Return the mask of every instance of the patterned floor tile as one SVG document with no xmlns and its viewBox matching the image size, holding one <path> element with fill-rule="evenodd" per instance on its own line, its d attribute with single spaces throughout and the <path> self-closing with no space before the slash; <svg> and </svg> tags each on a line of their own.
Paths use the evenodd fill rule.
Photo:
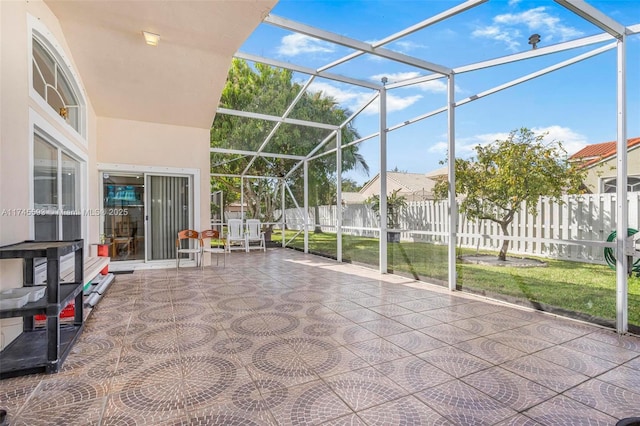
<svg viewBox="0 0 640 426">
<path fill-rule="evenodd" d="M 89 399 L 59 407 L 55 407 L 48 404 L 41 406 L 32 406 L 26 407 L 16 416 L 11 418 L 10 424 L 13 426 L 22 426 L 75 425 L 83 426 L 94 425 L 99 425 L 104 407 L 106 397 L 102 397 L 95 399 Z"/>
<path fill-rule="evenodd" d="M 410 353 L 417 354 L 441 347 L 446 346 L 446 343 L 418 331 L 414 331 L 391 335 L 384 338 L 389 341 Z"/>
<path fill-rule="evenodd" d="M 105 425 L 243 425 L 486 424 L 519 425 L 579 423 L 588 417 L 596 424 L 631 414 L 639 404 L 640 339 L 580 323 L 498 303 L 490 303 L 462 293 L 453 295 L 445 288 L 415 281 L 290 250 L 275 249 L 260 253 L 228 255 L 226 267 L 141 270 L 129 275 L 120 275 L 86 321 L 85 328 L 58 374 L 8 379 L 0 383 L 0 407 L 9 409 L 10 424 L 31 425 L 43 424 Z M 554 394 L 565 391 L 561 399 Z"/>
<path fill-rule="evenodd" d="M 448 381 L 455 379 L 454 377 L 419 357 L 410 356 L 408 357 L 399 359 L 375 365 L 374 368 L 379 371 L 386 377 L 390 379 L 411 393 L 435 386 Z"/>
<path fill-rule="evenodd" d="M 459 343 L 467 340 L 471 340 L 480 337 L 472 332 L 449 324 L 444 323 L 420 329 L 421 332 L 444 342 L 451 344 Z"/>
<path fill-rule="evenodd" d="M 455 344 L 453 346 L 493 364 L 497 365 L 526 355 L 522 352 L 493 340 L 486 338 L 479 338 L 470 340 Z"/>
<path fill-rule="evenodd" d="M 625 348 L 616 344 L 612 344 L 593 339 L 593 335 L 587 335 L 562 344 L 562 346 L 576 350 L 580 352 L 613 362 L 621 364 L 640 356 L 640 354 L 634 351 Z"/>
<path fill-rule="evenodd" d="M 360 325 L 370 331 L 381 337 L 389 336 L 403 333 L 411 330 L 411 328 L 389 318 L 382 318 L 384 319 L 375 320 L 361 323 Z"/>
<path fill-rule="evenodd" d="M 612 417 L 569 398 L 559 395 L 523 413 L 523 414 L 541 424 L 546 425 L 581 425 L 608 426 L 615 425 L 616 419 Z"/>
<path fill-rule="evenodd" d="M 491 364 L 462 350 L 449 346 L 419 354 L 418 357 L 432 364 L 438 368 L 455 377 L 459 378 L 491 367 Z"/>
<path fill-rule="evenodd" d="M 556 346 L 554 347 L 545 349 L 535 354 L 535 356 L 547 360 L 588 376 L 596 376 L 614 368 L 617 364 L 605 360 L 601 358 L 596 357 L 562 346 Z"/>
<path fill-rule="evenodd" d="M 528 354 L 534 353 L 554 345 L 552 343 L 519 333 L 517 329 L 515 330 L 509 330 L 493 334 L 487 337 L 490 339 Z"/>
<path fill-rule="evenodd" d="M 517 415 L 495 424 L 495 426 L 545 426 L 532 419 L 521 414 L 517 414 Z"/>
<path fill-rule="evenodd" d="M 347 415 L 353 414 L 352 410 L 337 396 L 327 384 L 320 380 L 316 380 L 302 385 L 287 388 L 287 393 L 285 398 L 277 404 L 270 407 L 271 412 L 281 425 L 297 425 L 304 426 L 314 424 L 319 424 L 341 418 Z"/>
<path fill-rule="evenodd" d="M 640 387 L 640 375 L 637 370 L 629 368 L 625 366 L 620 366 L 598 377 L 598 379 L 623 388 L 636 392 Z"/>
<path fill-rule="evenodd" d="M 547 320 L 543 320 L 536 323 L 519 328 L 516 330 L 524 335 L 547 341 L 555 344 L 559 344 L 573 340 L 579 337 L 581 335 L 575 332 L 575 329 L 563 327 L 554 327 L 555 323 Z"/>
<path fill-rule="evenodd" d="M 504 363 L 500 366 L 510 371 L 549 388 L 557 392 L 562 392 L 587 380 L 589 377 L 577 372 L 532 355 L 528 356 Z"/>
<path fill-rule="evenodd" d="M 419 399 L 442 415 L 450 422 L 457 425 L 470 425 L 474 424 L 483 425 L 493 424 L 513 416 L 518 413 L 503 404 L 472 387 L 460 381 L 452 381 L 415 393 Z"/>
<path fill-rule="evenodd" d="M 557 394 L 548 388 L 499 367 L 493 367 L 470 375 L 463 378 L 462 381 L 470 385 L 505 405 L 518 412 L 523 411 L 529 408 L 555 396 Z"/>
<path fill-rule="evenodd" d="M 382 338 L 377 338 L 375 339 L 354 343 L 345 347 L 357 356 L 372 365 L 405 357 L 410 355 L 410 353 L 389 341 Z"/>
<path fill-rule="evenodd" d="M 384 315 L 374 311 L 369 308 L 360 307 L 360 308 L 342 311 L 338 313 L 352 322 L 357 324 L 361 324 L 365 322 L 384 319 Z"/>
<path fill-rule="evenodd" d="M 322 423 L 323 426 L 368 426 L 360 417 L 355 414 L 348 414 L 350 415 L 343 416 L 336 419 L 333 419 Z"/>
<path fill-rule="evenodd" d="M 445 418 L 416 398 L 412 396 L 408 396 L 361 411 L 357 413 L 368 425 L 378 425 L 382 426 L 389 425 L 404 425 L 409 426 L 413 425 L 417 426 L 426 425 L 445 425 L 449 423 Z"/>
<path fill-rule="evenodd" d="M 376 312 L 386 317 L 392 318 L 398 316 L 407 314 L 412 313 L 412 311 L 401 306 L 396 304 L 387 304 L 369 308 L 374 312 Z"/>
<path fill-rule="evenodd" d="M 407 391 L 391 380 L 383 376 L 380 372 L 372 367 L 362 369 L 337 375 L 324 379 L 332 390 L 356 412 L 408 395 Z"/>
<path fill-rule="evenodd" d="M 583 404 L 606 413 L 617 418 L 622 418 L 639 416 L 640 398 L 640 393 L 634 392 L 624 388 L 618 387 L 606 382 L 596 379 L 592 379 L 566 392 L 565 395 Z"/>
<path fill-rule="evenodd" d="M 398 322 L 404 325 L 413 329 L 420 329 L 443 323 L 439 320 L 420 313 L 412 313 L 394 317 L 393 319 Z"/>
</svg>

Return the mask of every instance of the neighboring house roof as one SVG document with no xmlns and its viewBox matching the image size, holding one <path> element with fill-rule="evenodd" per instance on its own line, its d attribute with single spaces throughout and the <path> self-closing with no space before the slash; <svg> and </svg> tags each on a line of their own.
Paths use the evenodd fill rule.
<svg viewBox="0 0 640 426">
<path fill-rule="evenodd" d="M 425 174 L 397 172 L 387 172 L 387 180 L 395 182 L 399 186 L 401 187 L 399 193 L 412 193 L 416 191 L 426 190 L 431 191 L 436 182 Z M 362 188 L 360 192 L 364 192 L 375 184 L 377 186 L 380 175 L 377 174 Z"/>
<path fill-rule="evenodd" d="M 603 160 L 616 155 L 617 147 L 617 142 L 615 141 L 601 143 L 588 145 L 569 157 L 569 161 L 577 162 L 582 161 L 583 162 L 581 166 L 587 168 L 592 166 Z M 633 147 L 640 147 L 640 137 L 628 139 L 626 148 L 629 150 Z"/>
<path fill-rule="evenodd" d="M 342 202 L 345 204 L 363 204 L 365 201 L 367 197 L 365 195 L 358 192 L 342 192 Z"/>
</svg>

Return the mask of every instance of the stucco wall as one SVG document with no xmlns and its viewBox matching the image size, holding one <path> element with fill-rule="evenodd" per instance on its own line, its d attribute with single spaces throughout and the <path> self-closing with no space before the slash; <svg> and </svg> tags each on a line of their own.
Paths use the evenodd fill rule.
<svg viewBox="0 0 640 426">
<path fill-rule="evenodd" d="M 98 118 L 98 146 L 97 159 L 100 164 L 118 164 L 123 166 L 119 169 L 124 171 L 129 166 L 150 166 L 158 168 L 166 167 L 172 170 L 179 168 L 190 169 L 198 169 L 200 173 L 200 206 L 196 206 L 199 210 L 200 223 L 195 224 L 196 229 L 201 230 L 209 227 L 209 210 L 210 178 L 210 153 L 209 130 L 196 128 L 109 118 Z"/>
<path fill-rule="evenodd" d="M 58 116 L 44 105 L 30 97 L 30 25 L 37 25 L 40 30 L 46 29 L 45 33 L 74 68 L 74 63 L 57 20 L 46 5 L 39 1 L 1 1 L 0 6 L 0 89 L 1 93 L 0 142 L 0 212 L 0 245 L 6 245 L 33 238 L 32 217 L 25 214 L 10 213 L 16 209 L 32 209 L 30 190 L 32 178 L 31 173 L 31 142 L 33 131 L 30 120 L 35 116 L 39 117 L 38 122 L 50 131 L 62 136 L 76 153 L 89 158 L 88 169 L 95 168 L 95 155 L 91 159 L 91 152 L 95 150 L 95 116 L 89 99 L 87 99 L 87 135 L 88 145 Z M 0 289 L 22 286 L 22 260 L 2 260 L 0 264 Z M 21 331 L 22 318 L 12 318 L 0 321 L 0 348 L 11 342 Z M 89 218 L 89 228 L 83 228 L 83 234 L 89 234 L 98 224 L 97 218 Z M 100 200 L 96 197 L 88 197 L 86 207 L 97 208 Z"/>
</svg>

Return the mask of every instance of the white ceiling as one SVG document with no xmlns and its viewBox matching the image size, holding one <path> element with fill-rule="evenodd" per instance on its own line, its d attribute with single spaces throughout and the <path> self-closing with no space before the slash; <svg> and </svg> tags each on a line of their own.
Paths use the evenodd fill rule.
<svg viewBox="0 0 640 426">
<path fill-rule="evenodd" d="M 273 7 L 278 0 L 239 1 L 235 0 L 117 1 L 73 1 L 47 0 L 47 4 L 59 20 L 85 88 L 98 116 L 153 122 L 210 129 L 226 78 L 232 56 Z M 158 47 L 147 46 L 142 35 L 143 30 L 159 34 L 161 38 Z"/>
</svg>

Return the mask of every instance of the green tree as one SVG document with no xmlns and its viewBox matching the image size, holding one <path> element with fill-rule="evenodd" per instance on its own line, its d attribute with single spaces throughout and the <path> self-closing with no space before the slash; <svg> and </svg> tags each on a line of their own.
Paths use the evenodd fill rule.
<svg viewBox="0 0 640 426">
<path fill-rule="evenodd" d="M 463 197 L 460 203 L 460 212 L 465 214 L 469 219 L 488 220 L 498 223 L 504 236 L 509 236 L 508 228 L 517 212 L 521 210 L 524 201 L 529 213 L 535 215 L 540 197 L 546 196 L 560 203 L 562 194 L 573 194 L 580 193 L 585 171 L 574 166 L 567 161 L 567 155 L 560 141 L 545 142 L 546 134 L 536 135 L 526 127 L 511 132 L 505 140 L 499 140 L 484 146 L 475 146 L 476 158 L 455 160 L 456 194 Z M 433 188 L 437 198 L 442 199 L 448 196 L 448 181 L 441 181 Z M 509 241 L 504 239 L 498 256 L 501 261 L 506 261 Z"/>
<path fill-rule="evenodd" d="M 226 84 L 221 96 L 220 107 L 278 116 L 282 114 L 301 90 L 302 86 L 293 81 L 293 72 L 257 63 L 253 68 L 241 59 L 234 59 L 229 71 Z M 211 147 L 228 148 L 250 151 L 258 150 L 276 124 L 269 121 L 240 117 L 224 114 L 217 114 L 211 127 Z M 282 123 L 263 150 L 267 152 L 305 156 L 330 134 L 328 130 Z M 341 124 L 350 115 L 349 111 L 339 106 L 335 100 L 318 92 L 306 92 L 298 102 L 289 117 L 304 120 L 336 125 Z M 259 217 L 265 221 L 277 221 L 272 212 L 281 205 L 276 198 L 278 179 L 251 179 L 246 181 L 243 189 L 249 217 Z M 330 154 L 310 163 L 309 172 L 310 203 L 315 206 L 335 200 L 335 155 Z M 256 176 L 283 177 L 296 165 L 296 160 L 262 157 L 253 162 L 247 174 Z M 228 174 L 242 174 L 252 156 L 211 153 L 212 172 Z M 214 178 L 211 189 L 225 192 L 225 204 L 239 199 L 240 185 L 239 178 Z M 359 167 L 368 172 L 368 167 L 355 145 L 343 150 L 343 171 Z M 302 168 L 299 168 L 287 181 L 296 196 L 301 200 L 303 183 Z M 360 137 L 351 123 L 342 129 L 342 139 L 343 145 Z M 335 141 L 326 145 L 319 153 L 335 148 Z"/>
</svg>

